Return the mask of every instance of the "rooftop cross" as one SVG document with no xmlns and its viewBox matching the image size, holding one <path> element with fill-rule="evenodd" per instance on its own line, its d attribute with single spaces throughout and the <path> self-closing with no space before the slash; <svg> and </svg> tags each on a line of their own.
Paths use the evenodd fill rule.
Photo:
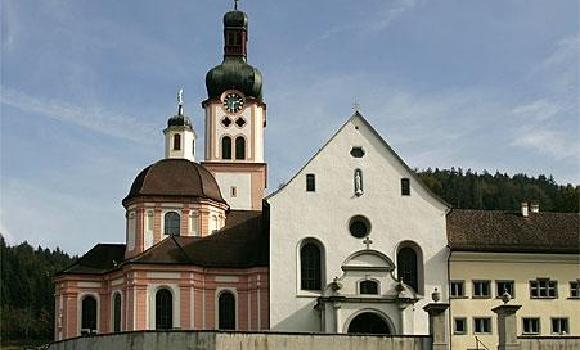
<svg viewBox="0 0 580 350">
<path fill-rule="evenodd" d="M 363 240 L 363 244 L 367 245 L 366 246 L 367 251 L 368 250 L 370 249 L 370 245 L 374 243 L 373 242 L 368 236 L 364 239 L 366 240 Z"/>
<path fill-rule="evenodd" d="M 178 114 L 179 116 L 183 116 L 184 115 L 183 106 L 183 88 L 182 88 L 178 91 L 177 96 L 178 110 Z"/>
<path fill-rule="evenodd" d="M 240 0 L 234 0 L 234 10 L 238 10 L 238 1 Z"/>
</svg>

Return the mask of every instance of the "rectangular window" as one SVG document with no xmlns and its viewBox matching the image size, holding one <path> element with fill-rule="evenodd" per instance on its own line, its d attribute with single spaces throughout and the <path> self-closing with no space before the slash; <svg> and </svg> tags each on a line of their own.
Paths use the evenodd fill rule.
<svg viewBox="0 0 580 350">
<path fill-rule="evenodd" d="M 537 278 L 536 280 L 530 281 L 530 298 L 557 298 L 557 281 L 550 280 L 549 278 Z"/>
<path fill-rule="evenodd" d="M 231 197 L 237 197 L 237 187 L 235 186 L 231 186 Z"/>
<path fill-rule="evenodd" d="M 148 210 L 147 213 L 147 226 L 146 224 L 147 230 L 148 232 L 152 232 L 154 228 L 154 214 L 153 210 Z"/>
<path fill-rule="evenodd" d="M 568 318 L 552 318 L 551 321 L 552 324 L 551 333 L 554 334 L 564 335 L 569 334 L 569 327 Z"/>
<path fill-rule="evenodd" d="M 450 284 L 450 296 L 453 298 L 458 298 L 465 297 L 464 281 L 451 281 Z"/>
<path fill-rule="evenodd" d="M 570 284 L 570 297 L 573 298 L 580 298 L 580 282 L 578 281 L 571 281 Z"/>
<path fill-rule="evenodd" d="M 410 194 L 410 179 L 408 178 L 401 178 L 401 195 L 404 196 L 409 196 Z"/>
<path fill-rule="evenodd" d="M 482 318 L 483 317 L 477 318 L 478 317 L 474 318 L 474 334 L 491 334 L 491 318 L 488 317 Z"/>
<path fill-rule="evenodd" d="M 514 282 L 512 281 L 496 281 L 496 293 L 495 293 L 497 298 L 501 298 L 505 291 L 513 298 L 515 298 L 514 289 Z"/>
<path fill-rule="evenodd" d="M 314 192 L 315 190 L 315 174 L 306 174 L 306 191 L 310 192 Z"/>
<path fill-rule="evenodd" d="M 459 317 L 461 318 L 454 318 L 454 333 L 455 335 L 459 335 L 466 334 L 467 332 L 467 322 L 466 318 L 465 318 Z"/>
<path fill-rule="evenodd" d="M 524 335 L 536 335 L 540 334 L 540 319 L 538 318 L 522 318 L 522 331 Z"/>
<path fill-rule="evenodd" d="M 475 298 L 490 298 L 491 295 L 490 290 L 490 281 L 488 280 L 483 280 L 479 281 L 473 281 L 473 287 L 472 296 Z"/>
<path fill-rule="evenodd" d="M 193 209 L 190 213 L 190 235 L 193 236 L 198 236 L 198 224 L 199 226 L 198 219 L 198 212 L 194 210 Z"/>
</svg>

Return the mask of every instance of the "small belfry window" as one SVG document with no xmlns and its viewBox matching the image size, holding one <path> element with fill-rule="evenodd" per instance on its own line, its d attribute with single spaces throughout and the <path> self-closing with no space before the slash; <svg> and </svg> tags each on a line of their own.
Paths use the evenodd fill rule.
<svg viewBox="0 0 580 350">
<path fill-rule="evenodd" d="M 228 136 L 223 136 L 221 142 L 221 158 L 224 159 L 231 159 L 231 138 Z"/>
<path fill-rule="evenodd" d="M 173 140 L 173 149 L 176 150 L 180 150 L 181 148 L 181 138 L 180 134 L 175 134 Z"/>
<path fill-rule="evenodd" d="M 369 280 L 364 280 L 366 281 L 361 281 L 359 284 L 359 294 L 370 295 L 377 295 L 378 293 L 378 283 L 377 281 Z"/>
<path fill-rule="evenodd" d="M 168 235 L 172 235 L 179 236 L 180 234 L 180 216 L 178 213 L 174 212 L 169 212 L 165 214 L 164 234 Z"/>
<path fill-rule="evenodd" d="M 241 160 L 245 159 L 246 147 L 246 145 L 244 137 L 240 136 L 238 136 L 235 140 L 235 156 L 236 160 Z"/>
<path fill-rule="evenodd" d="M 309 192 L 314 192 L 315 190 L 315 174 L 306 174 L 306 191 Z"/>
<path fill-rule="evenodd" d="M 401 195 L 404 196 L 409 196 L 410 194 L 410 179 L 408 178 L 401 178 L 400 183 L 401 181 Z"/>
<path fill-rule="evenodd" d="M 302 247 L 300 251 L 301 275 L 301 290 L 321 290 L 321 253 L 319 248 L 314 242 L 307 242 Z"/>
</svg>

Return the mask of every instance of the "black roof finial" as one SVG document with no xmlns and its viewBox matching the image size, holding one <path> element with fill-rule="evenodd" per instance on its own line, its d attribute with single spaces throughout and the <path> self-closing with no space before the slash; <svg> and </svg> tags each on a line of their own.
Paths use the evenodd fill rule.
<svg viewBox="0 0 580 350">
<path fill-rule="evenodd" d="M 234 0 L 234 10 L 238 10 L 238 1 L 240 0 Z"/>
</svg>

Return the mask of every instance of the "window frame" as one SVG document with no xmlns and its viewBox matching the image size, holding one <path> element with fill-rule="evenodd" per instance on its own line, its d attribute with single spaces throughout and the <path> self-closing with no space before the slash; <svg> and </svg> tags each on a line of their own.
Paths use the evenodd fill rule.
<svg viewBox="0 0 580 350">
<path fill-rule="evenodd" d="M 569 317 L 551 317 L 550 320 L 550 334 L 553 335 L 570 335 L 570 324 Z M 557 332 L 554 331 L 554 321 L 555 321 L 558 320 L 559 322 L 559 326 L 560 330 Z M 566 329 L 564 332 L 561 330 L 562 320 L 565 320 L 566 324 Z"/>
<path fill-rule="evenodd" d="M 181 151 L 181 134 L 177 133 L 173 135 L 173 150 L 176 151 Z"/>
<path fill-rule="evenodd" d="M 580 281 L 578 280 L 574 281 L 570 281 L 569 284 L 570 291 L 569 295 L 569 299 L 580 299 Z M 573 293 L 574 289 L 576 291 L 575 294 L 577 295 L 572 295 L 575 293 Z M 575 284 L 575 287 L 572 285 Z"/>
<path fill-rule="evenodd" d="M 172 289 L 168 287 L 159 287 L 155 292 L 155 330 L 170 330 L 174 328 L 175 314 L 174 309 L 175 297 Z M 165 291 L 169 294 L 169 308 L 167 313 L 169 314 L 169 328 L 165 328 L 159 328 L 159 323 L 161 323 L 164 321 L 160 321 L 160 314 L 160 308 L 163 306 L 158 305 L 158 297 L 160 292 Z"/>
<path fill-rule="evenodd" d="M 481 280 L 477 279 L 479 280 L 472 280 L 472 299 L 490 299 L 492 294 L 491 287 L 491 280 Z M 476 283 L 483 283 L 487 284 L 487 294 L 483 295 L 477 295 L 476 293 L 477 289 L 476 287 Z"/>
<path fill-rule="evenodd" d="M 490 317 L 474 317 L 473 320 L 473 334 L 478 335 L 489 335 L 493 334 L 493 329 L 492 318 Z M 480 319 L 482 321 L 487 320 L 489 325 L 489 331 L 477 331 L 477 323 Z"/>
<path fill-rule="evenodd" d="M 306 240 L 301 245 L 299 250 L 300 272 L 300 278 L 299 282 L 300 290 L 310 292 L 321 292 L 323 289 L 323 277 L 322 250 L 319 244 L 313 240 Z M 307 251 L 303 252 L 309 246 L 316 248 L 318 256 L 318 263 L 312 267 L 304 265 L 308 262 L 310 263 L 306 258 Z M 308 270 L 312 270 L 313 276 L 309 276 Z M 313 257 L 312 262 L 316 261 Z M 308 285 L 312 282 L 312 286 Z"/>
<path fill-rule="evenodd" d="M 449 284 L 449 295 L 451 299 L 458 299 L 467 298 L 466 291 L 466 285 L 465 280 L 451 280 Z M 455 284 L 460 284 L 461 286 L 462 293 L 457 295 L 453 294 L 454 289 L 453 286 Z"/>
<path fill-rule="evenodd" d="M 306 184 L 305 182 L 306 188 L 306 192 L 316 192 L 316 175 L 313 173 L 307 173 L 305 177 L 306 179 Z"/>
<path fill-rule="evenodd" d="M 247 144 L 246 140 L 244 136 L 237 136 L 234 141 L 234 159 L 237 160 L 246 160 L 247 156 Z"/>
<path fill-rule="evenodd" d="M 222 160 L 232 160 L 232 138 L 228 135 L 223 135 L 220 141 L 220 146 L 221 150 L 220 155 Z M 230 143 L 228 147 L 228 144 L 225 143 Z"/>
<path fill-rule="evenodd" d="M 358 293 L 359 295 L 372 296 L 376 296 L 380 295 L 380 283 L 377 279 L 367 278 L 369 279 L 360 280 L 358 283 Z M 375 285 L 376 289 L 376 293 L 363 293 L 363 284 L 368 284 L 366 283 L 371 283 Z"/>
<path fill-rule="evenodd" d="M 410 178 L 401 178 L 400 181 L 400 190 L 401 196 L 410 196 L 411 194 Z"/>
<path fill-rule="evenodd" d="M 541 333 L 541 321 L 539 317 L 522 317 L 522 335 L 540 335 Z M 526 326 L 526 321 L 536 321 L 537 323 L 537 330 L 536 332 L 532 331 L 527 331 L 525 330 Z"/>
<path fill-rule="evenodd" d="M 238 313 L 237 306 L 238 308 L 237 302 L 237 298 L 236 294 L 233 290 L 227 289 L 223 289 L 218 292 L 217 299 L 217 330 L 230 330 L 232 331 L 237 330 L 237 323 Z M 231 296 L 233 301 L 233 305 L 227 305 L 233 307 L 233 315 L 228 315 L 232 318 L 227 320 L 231 324 L 231 328 L 227 325 L 222 326 L 222 322 L 225 323 L 224 318 L 222 314 L 223 311 L 225 316 L 225 310 L 222 309 L 222 297 L 227 295 Z"/>
<path fill-rule="evenodd" d="M 467 335 L 468 333 L 468 326 L 467 317 L 454 317 L 453 322 L 453 335 Z M 463 331 L 458 331 L 457 328 L 457 322 L 460 321 L 463 323 Z"/>
<path fill-rule="evenodd" d="M 500 288 L 499 284 L 502 283 L 510 283 L 511 285 L 511 291 L 512 292 L 508 291 L 509 295 L 510 293 L 511 299 L 515 299 L 515 281 L 513 280 L 496 280 L 495 283 L 495 298 L 497 299 L 501 299 L 503 294 L 503 289 L 500 290 Z"/>
<path fill-rule="evenodd" d="M 558 299 L 558 280 L 553 280 L 548 277 L 538 277 L 534 280 L 529 280 L 529 289 L 530 299 Z M 541 295 L 542 290 L 546 290 L 546 295 Z M 533 295 L 533 290 L 537 290 L 537 295 Z M 550 295 L 550 290 L 554 290 L 554 295 Z M 541 283 L 546 283 L 546 285 L 542 287 Z M 537 284 L 535 286 L 532 284 Z M 553 285 L 549 284 L 553 283 Z"/>
<path fill-rule="evenodd" d="M 79 326 L 80 335 L 87 332 L 92 333 L 98 333 L 99 329 L 99 299 L 97 295 L 91 294 L 83 294 L 80 298 L 80 319 L 78 324 Z M 94 300 L 94 328 L 83 328 L 85 322 L 83 322 L 85 318 L 85 309 L 84 305 L 85 301 L 90 298 Z M 92 323 L 91 320 L 87 320 L 86 323 Z M 90 316 L 88 314 L 87 318 Z M 87 308 L 89 307 L 87 304 Z M 89 313 L 89 311 L 86 312 Z"/>
<path fill-rule="evenodd" d="M 167 236 L 172 235 L 176 236 L 180 236 L 181 234 L 181 213 L 178 212 L 174 210 L 169 210 L 163 214 L 163 234 Z M 177 234 L 169 233 L 168 232 L 168 222 L 167 217 L 169 214 L 173 214 L 177 215 L 177 224 L 178 222 L 177 229 Z"/>
<path fill-rule="evenodd" d="M 121 291 L 114 291 L 112 295 L 112 328 L 111 326 L 112 332 L 121 332 L 123 329 L 123 297 Z M 117 303 L 118 299 L 119 308 L 117 309 Z M 118 320 L 117 318 L 117 310 L 118 310 L 118 316 Z M 119 321 L 117 325 L 117 320 Z"/>
</svg>

